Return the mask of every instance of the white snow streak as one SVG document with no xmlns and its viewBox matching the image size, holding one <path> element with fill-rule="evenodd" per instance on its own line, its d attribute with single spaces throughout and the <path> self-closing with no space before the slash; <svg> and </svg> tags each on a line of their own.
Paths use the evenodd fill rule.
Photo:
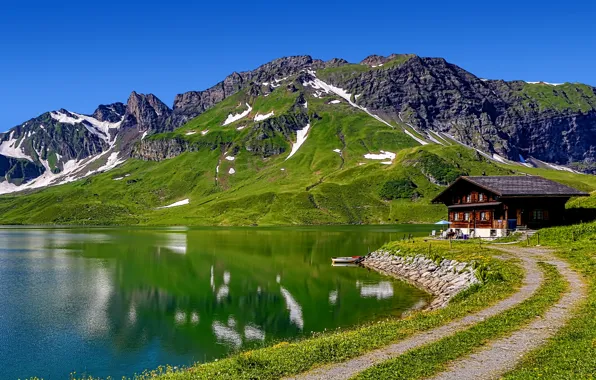
<svg viewBox="0 0 596 380">
<path fill-rule="evenodd" d="M 10 157 L 29 160 L 29 161 L 33 162 L 33 159 L 24 153 L 21 146 L 25 138 L 24 135 L 16 146 L 17 139 L 13 138 L 14 134 L 14 131 L 11 131 L 9 138 L 9 140 L 3 141 L 0 147 L 0 154 L 5 156 Z"/>
<path fill-rule="evenodd" d="M 273 116 L 274 116 L 274 111 L 272 111 L 269 113 L 264 115 L 260 114 L 255 115 L 254 120 L 255 121 L 262 121 L 267 119 Z"/>
<path fill-rule="evenodd" d="M 223 126 L 225 126 L 241 119 L 245 117 L 252 111 L 252 107 L 247 103 L 245 103 L 248 108 L 248 109 L 238 114 L 229 114 L 226 120 L 224 121 Z"/>
<path fill-rule="evenodd" d="M 123 118 L 118 122 L 114 123 L 106 121 L 100 121 L 90 116 L 69 112 L 72 116 L 57 111 L 57 112 L 50 112 L 51 117 L 61 123 L 69 124 L 73 125 L 78 124 L 83 124 L 88 131 L 110 144 L 114 143 L 109 130 L 119 128 L 122 122 Z"/>
<path fill-rule="evenodd" d="M 228 173 L 231 174 L 235 174 L 235 169 L 234 168 L 230 168 Z"/>
<path fill-rule="evenodd" d="M 540 81 L 538 82 L 527 82 L 525 83 L 532 84 L 539 84 L 555 86 L 559 86 L 565 84 L 563 83 L 552 83 Z"/>
<path fill-rule="evenodd" d="M 391 164 L 395 158 L 396 154 L 391 152 L 380 150 L 380 154 L 376 154 L 370 153 L 364 155 L 364 158 L 374 160 L 388 160 L 390 161 L 380 162 L 383 164 Z"/>
<path fill-rule="evenodd" d="M 310 128 L 310 123 L 309 123 L 302 129 L 297 131 L 297 138 L 296 143 L 292 144 L 292 149 L 289 155 L 286 159 L 287 160 L 293 156 L 298 150 L 305 141 L 307 137 L 308 132 Z"/>
<path fill-rule="evenodd" d="M 189 199 L 184 199 L 184 200 L 176 202 L 166 206 L 158 207 L 158 209 L 170 208 L 180 206 L 189 204 Z"/>
<path fill-rule="evenodd" d="M 235 159 L 235 157 L 231 156 L 226 156 L 225 159 L 229 161 L 234 161 Z"/>
</svg>

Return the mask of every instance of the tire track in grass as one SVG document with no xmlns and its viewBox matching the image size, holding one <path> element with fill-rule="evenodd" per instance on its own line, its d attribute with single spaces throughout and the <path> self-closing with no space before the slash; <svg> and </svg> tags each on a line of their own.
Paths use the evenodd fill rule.
<svg viewBox="0 0 596 380">
<path fill-rule="evenodd" d="M 488 342 L 510 334 L 536 320 L 537 316 L 542 315 L 561 299 L 568 286 L 565 276 L 561 275 L 556 267 L 545 263 L 541 263 L 546 277 L 544 284 L 533 296 L 518 306 L 486 320 L 466 330 L 437 342 L 406 353 L 401 356 L 382 363 L 359 374 L 355 377 L 360 380 L 369 379 L 391 378 L 402 380 L 416 380 L 432 376 L 443 371 L 460 358 L 473 352 Z M 461 379 L 457 374 L 449 374 L 449 379 Z"/>
<path fill-rule="evenodd" d="M 555 265 L 568 282 L 570 287 L 560 300 L 544 314 L 543 318 L 536 320 L 526 327 L 505 338 L 492 342 L 483 350 L 453 363 L 450 369 L 433 378 L 433 380 L 445 380 L 456 379 L 460 380 L 485 379 L 497 379 L 505 373 L 513 369 L 523 356 L 540 347 L 560 329 L 564 326 L 571 317 L 576 306 L 587 296 L 586 287 L 580 275 L 573 271 L 567 263 L 555 257 L 546 250 L 537 248 L 524 249 L 518 248 L 498 248 L 509 253 L 519 250 L 527 254 L 543 256 L 549 264 Z"/>
</svg>

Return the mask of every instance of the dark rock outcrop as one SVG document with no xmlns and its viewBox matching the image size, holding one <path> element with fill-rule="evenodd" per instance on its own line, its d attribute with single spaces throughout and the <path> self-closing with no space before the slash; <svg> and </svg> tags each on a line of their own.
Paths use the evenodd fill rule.
<svg viewBox="0 0 596 380">
<path fill-rule="evenodd" d="M 190 142 L 181 138 L 171 138 L 173 139 L 143 140 L 135 146 L 132 152 L 132 157 L 148 161 L 160 161 L 175 157 L 185 152 L 190 152 L 197 151 L 201 149 L 216 149 L 219 145 L 210 143 L 198 142 Z"/>
<path fill-rule="evenodd" d="M 42 165 L 23 159 L 18 159 L 1 155 L 0 156 L 0 182 L 5 181 L 19 185 L 20 184 L 30 180 L 36 178 L 44 173 L 45 169 Z"/>
<path fill-rule="evenodd" d="M 107 105 L 100 105 L 91 116 L 100 121 L 105 121 L 113 123 L 119 122 L 125 114 L 126 110 L 126 105 L 120 102 Z"/>
<path fill-rule="evenodd" d="M 485 151 L 492 152 L 516 161 L 529 157 L 560 164 L 579 162 L 586 164 L 596 162 L 596 89 L 588 86 L 573 88 L 554 86 L 545 90 L 565 106 L 545 106 L 544 100 L 525 91 L 531 85 L 521 81 L 508 82 L 483 80 L 441 58 L 412 57 L 400 65 L 381 70 L 370 70 L 357 75 L 342 76 L 336 75 L 325 79 L 353 94 L 360 94 L 356 103 L 386 118 L 410 123 L 422 130 L 428 129 L 447 133 L 464 143 Z M 391 57 L 370 56 L 362 62 L 373 66 L 389 61 Z M 582 110 L 576 109 L 573 102 L 568 99 L 579 98 Z"/>
<path fill-rule="evenodd" d="M 255 154 L 265 157 L 280 154 L 286 151 L 288 144 L 283 141 L 295 140 L 296 131 L 304 128 L 309 122 L 309 118 L 307 114 L 303 112 L 293 112 L 290 113 L 270 118 L 255 124 L 245 139 L 244 143 L 246 150 Z M 280 135 L 283 139 L 275 139 Z"/>
<path fill-rule="evenodd" d="M 173 111 L 153 94 L 139 94 L 133 91 L 130 96 L 127 103 L 123 123 L 122 121 L 121 129 L 133 128 L 140 132 L 150 131 L 151 132 L 160 132 L 166 130 L 166 121 Z"/>
</svg>

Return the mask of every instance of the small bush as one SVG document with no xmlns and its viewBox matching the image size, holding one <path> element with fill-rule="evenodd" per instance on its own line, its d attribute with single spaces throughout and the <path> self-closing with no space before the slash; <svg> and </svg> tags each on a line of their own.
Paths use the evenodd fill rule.
<svg viewBox="0 0 596 380">
<path fill-rule="evenodd" d="M 386 200 L 401 199 L 410 199 L 418 195 L 416 189 L 416 185 L 410 181 L 406 179 L 389 180 L 383 184 L 379 192 L 380 197 Z"/>
</svg>

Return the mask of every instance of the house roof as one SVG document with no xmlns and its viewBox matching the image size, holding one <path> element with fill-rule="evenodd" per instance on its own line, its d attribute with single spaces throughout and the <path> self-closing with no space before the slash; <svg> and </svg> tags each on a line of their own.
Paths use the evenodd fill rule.
<svg viewBox="0 0 596 380">
<path fill-rule="evenodd" d="M 444 194 L 461 181 L 466 181 L 492 192 L 501 197 L 547 196 L 556 197 L 589 196 L 589 194 L 568 186 L 537 176 L 461 176 L 445 190 L 432 200 L 437 203 Z"/>
</svg>

